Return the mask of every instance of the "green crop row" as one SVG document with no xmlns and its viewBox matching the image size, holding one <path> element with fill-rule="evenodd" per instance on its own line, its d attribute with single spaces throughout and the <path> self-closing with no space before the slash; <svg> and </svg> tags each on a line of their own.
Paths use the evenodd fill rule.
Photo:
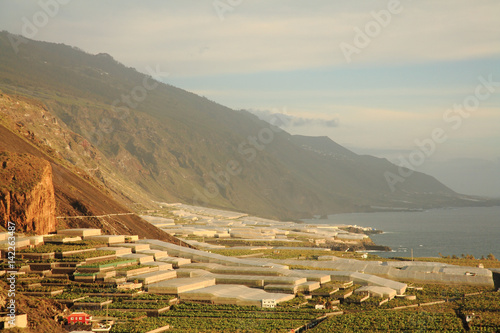
<svg viewBox="0 0 500 333">
<path fill-rule="evenodd" d="M 214 318 L 235 319 L 239 318 L 252 319 L 272 319 L 295 320 L 312 320 L 318 317 L 318 314 L 304 312 L 300 313 L 294 312 L 272 312 L 257 311 L 253 312 L 227 311 L 179 311 L 175 310 L 162 313 L 161 316 L 170 317 L 200 318 Z"/>
<path fill-rule="evenodd" d="M 454 314 L 433 313 L 422 311 L 418 312 L 414 311 L 373 310 L 373 311 L 358 312 L 332 317 L 319 324 L 312 332 L 344 332 L 348 333 L 381 332 L 463 332 L 463 328 L 461 320 Z"/>
<path fill-rule="evenodd" d="M 217 318 L 183 318 L 161 317 L 155 318 L 148 318 L 135 322 L 131 322 L 116 325 L 112 328 L 111 333 L 144 333 L 157 328 L 168 325 L 171 327 L 168 332 L 175 333 L 197 333 L 201 332 L 208 333 L 234 332 L 243 333 L 253 333 L 257 332 L 274 333 L 281 333 L 290 332 L 290 330 L 304 325 L 308 321 L 296 320 L 286 320 L 274 319 L 270 320 L 254 319 L 235 319 L 221 320 Z"/>
<path fill-rule="evenodd" d="M 110 310 L 111 309 L 160 309 L 169 306 L 169 302 L 156 302 L 158 303 L 150 302 L 140 302 L 136 303 L 122 302 L 115 302 L 109 305 Z"/>
</svg>

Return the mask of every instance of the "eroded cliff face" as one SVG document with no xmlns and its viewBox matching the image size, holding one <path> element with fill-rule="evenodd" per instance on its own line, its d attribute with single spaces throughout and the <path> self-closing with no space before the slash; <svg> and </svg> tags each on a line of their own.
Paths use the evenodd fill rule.
<svg viewBox="0 0 500 333">
<path fill-rule="evenodd" d="M 56 227 L 56 206 L 52 176 L 52 169 L 50 163 L 43 159 L 35 157 L 29 154 L 19 154 L 8 152 L 0 152 L 0 220 L 3 226 L 7 226 L 9 220 L 16 223 L 16 231 L 21 232 L 44 234 L 55 231 Z"/>
</svg>

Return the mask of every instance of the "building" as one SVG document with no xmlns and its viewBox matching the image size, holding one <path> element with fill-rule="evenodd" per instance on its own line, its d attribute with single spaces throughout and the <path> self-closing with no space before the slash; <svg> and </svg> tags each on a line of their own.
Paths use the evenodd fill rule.
<svg viewBox="0 0 500 333">
<path fill-rule="evenodd" d="M 0 315 L 0 329 L 21 328 L 27 328 L 28 323 L 27 320 L 27 314 L 17 314 L 13 316 L 6 312 L 1 312 Z"/>
<path fill-rule="evenodd" d="M 67 318 L 69 324 L 75 324 L 79 323 L 87 325 L 89 325 L 91 324 L 92 316 L 87 314 L 83 312 L 75 312 L 70 315 Z"/>
<path fill-rule="evenodd" d="M 275 308 L 276 304 L 276 300 L 274 299 L 262 299 L 262 308 Z"/>
</svg>

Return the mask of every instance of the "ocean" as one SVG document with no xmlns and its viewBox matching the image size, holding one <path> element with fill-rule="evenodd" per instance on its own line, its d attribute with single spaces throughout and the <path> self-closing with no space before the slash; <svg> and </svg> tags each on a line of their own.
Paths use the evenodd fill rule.
<svg viewBox="0 0 500 333">
<path fill-rule="evenodd" d="M 319 219 L 303 220 L 307 223 L 343 224 L 356 225 L 366 227 L 372 227 L 384 231 L 383 234 L 370 235 L 371 239 L 378 245 L 390 246 L 394 252 L 373 252 L 381 257 L 401 256 L 410 257 L 412 248 L 414 257 L 438 257 L 440 252 L 443 255 L 455 255 L 470 254 L 478 258 L 485 257 L 490 253 L 500 260 L 500 206 L 495 207 L 476 207 L 435 209 L 418 212 L 389 212 L 367 213 L 337 214 L 328 216 L 328 219 Z"/>
</svg>

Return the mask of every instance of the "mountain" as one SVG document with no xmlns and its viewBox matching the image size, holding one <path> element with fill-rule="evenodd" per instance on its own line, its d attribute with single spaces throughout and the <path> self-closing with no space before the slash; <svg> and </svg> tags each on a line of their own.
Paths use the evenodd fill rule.
<svg viewBox="0 0 500 333">
<path fill-rule="evenodd" d="M 386 172 L 398 175 L 398 167 L 382 159 L 355 154 L 325 137 L 316 138 L 293 136 L 245 111 L 235 111 L 189 92 L 155 80 L 160 68 L 149 69 L 153 78 L 121 64 L 106 54 L 91 55 L 71 46 L 30 40 L 3 32 L 0 36 L 0 89 L 14 98 L 29 98 L 31 103 L 40 103 L 42 115 L 34 115 L 36 122 L 6 109 L 11 121 L 31 132 L 43 143 L 51 146 L 57 155 L 68 161 L 106 189 L 119 201 L 128 205 L 139 202 L 145 205 L 150 199 L 158 201 L 180 201 L 191 204 L 231 209 L 271 218 L 296 219 L 318 214 L 375 210 L 381 207 L 408 209 L 490 203 L 457 194 L 432 177 L 416 172 L 398 183 L 393 192 L 385 179 Z M 16 41 L 17 49 L 12 47 L 12 40 Z"/>
<path fill-rule="evenodd" d="M 0 94 L 0 107 L 2 111 L 0 119 L 0 169 L 0 220 L 2 226 L 6 226 L 6 218 L 17 222 L 16 230 L 41 234 L 63 228 L 101 228 L 105 234 L 127 234 L 138 235 L 142 238 L 154 238 L 185 245 L 176 238 L 146 222 L 114 199 L 104 188 L 66 161 L 60 160 L 58 155 L 48 147 L 46 152 L 37 147 L 40 143 L 32 133 L 17 126 L 13 129 L 6 128 L 12 126 L 5 117 L 6 106 L 24 114 L 28 109 L 40 115 L 41 110 L 27 100 L 16 100 Z M 92 217 L 118 213 L 123 215 Z M 71 218 L 71 216 L 90 216 L 85 218 Z M 55 220 L 56 216 L 65 218 Z"/>
</svg>

